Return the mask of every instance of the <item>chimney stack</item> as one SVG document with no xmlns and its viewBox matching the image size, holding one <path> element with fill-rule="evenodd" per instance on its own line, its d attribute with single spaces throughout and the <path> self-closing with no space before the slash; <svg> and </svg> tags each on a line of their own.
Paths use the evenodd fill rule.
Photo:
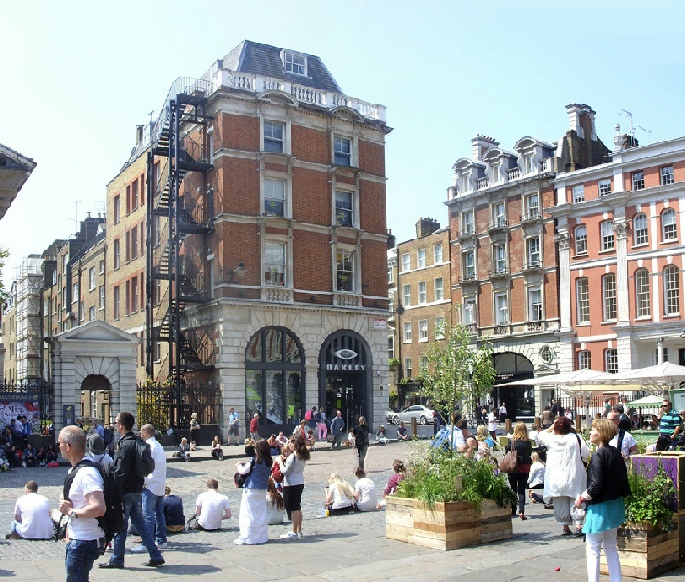
<svg viewBox="0 0 685 582">
<path fill-rule="evenodd" d="M 597 141 L 595 122 L 595 117 L 596 113 L 592 108 L 585 104 L 570 104 L 566 106 L 569 122 L 569 130 L 576 132 L 579 138 L 584 139 L 586 130 L 589 130 L 591 141 Z"/>
<path fill-rule="evenodd" d="M 136 146 L 137 146 L 141 143 L 143 139 L 144 127 L 143 125 L 137 125 L 136 128 Z"/>
<path fill-rule="evenodd" d="M 496 147 L 500 144 L 492 138 L 487 136 L 483 136 L 479 134 L 471 140 L 472 146 L 472 159 L 479 161 L 482 161 L 484 155 L 486 151 L 492 147 Z"/>
<path fill-rule="evenodd" d="M 435 232 L 440 229 L 440 225 L 435 219 L 429 218 L 420 218 L 416 224 L 416 231 L 417 239 L 423 238 Z"/>
</svg>

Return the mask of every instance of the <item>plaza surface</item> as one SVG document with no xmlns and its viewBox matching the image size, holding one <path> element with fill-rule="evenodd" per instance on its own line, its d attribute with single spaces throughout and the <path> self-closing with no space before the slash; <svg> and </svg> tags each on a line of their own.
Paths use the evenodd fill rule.
<svg viewBox="0 0 685 582">
<path fill-rule="evenodd" d="M 147 580 L 167 580 L 180 581 L 201 578 L 208 581 L 237 577 L 252 580 L 325 580 L 346 581 L 426 579 L 437 581 L 464 578 L 481 581 L 550 580 L 565 582 L 586 580 L 585 547 L 581 539 L 560 537 L 561 528 L 541 505 L 527 505 L 528 520 L 513 519 L 513 539 L 505 541 L 445 552 L 385 539 L 385 511 L 320 518 L 324 487 L 331 472 L 337 472 L 353 483 L 356 460 L 355 449 L 332 450 L 326 446 L 314 451 L 305 471 L 306 484 L 303 496 L 303 540 L 292 541 L 279 539 L 280 534 L 289 531 L 289 524 L 269 526 L 269 543 L 262 546 L 237 546 L 232 542 L 237 536 L 238 516 L 241 492 L 233 486 L 233 475 L 243 447 L 224 447 L 227 458 L 223 461 L 208 460 L 208 448 L 195 454 L 196 460 L 190 463 L 168 462 L 167 483 L 174 493 L 183 497 L 186 519 L 193 513 L 196 496 L 205 490 L 207 478 L 218 478 L 221 493 L 228 495 L 234 515 L 220 532 L 193 531 L 169 536 L 169 547 L 163 552 L 167 564 L 159 569 L 146 567 L 147 554 L 126 554 L 126 571 L 93 569 L 90 580 L 103 581 L 141 575 Z M 64 542 L 33 541 L 7 541 L 0 538 L 0 577 L 18 581 L 59 581 L 64 579 Z M 50 498 L 51 506 L 56 507 L 66 468 L 22 468 L 0 475 L 0 532 L 8 533 L 16 498 L 22 494 L 24 483 L 32 478 L 39 483 L 39 492 Z M 407 459 L 416 443 L 392 443 L 385 446 L 370 446 L 365 467 L 381 492 L 391 474 L 392 459 Z M 684 579 L 685 567 L 655 578 L 661 580 Z M 133 541 L 130 535 L 126 543 L 131 548 Z"/>
</svg>

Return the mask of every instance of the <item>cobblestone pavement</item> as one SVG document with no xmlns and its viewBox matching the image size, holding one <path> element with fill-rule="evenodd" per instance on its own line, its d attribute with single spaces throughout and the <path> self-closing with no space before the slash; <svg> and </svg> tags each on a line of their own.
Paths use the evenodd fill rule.
<svg viewBox="0 0 685 582">
<path fill-rule="evenodd" d="M 163 552 L 167 563 L 163 568 L 152 569 L 142 566 L 148 556 L 141 554 L 126 554 L 126 569 L 132 574 L 144 573 L 146 580 L 171 579 L 175 582 L 196 579 L 225 581 L 228 576 L 250 577 L 251 582 L 265 580 L 300 581 L 304 578 L 337 582 L 344 581 L 428 579 L 432 582 L 478 576 L 479 580 L 515 581 L 526 578 L 549 579 L 558 582 L 575 582 L 586 579 L 584 544 L 578 539 L 563 538 L 551 512 L 538 505 L 527 505 L 528 521 L 513 520 L 514 537 L 510 540 L 447 552 L 433 550 L 385 539 L 385 511 L 319 519 L 327 474 L 336 471 L 352 482 L 356 459 L 355 450 L 332 451 L 326 447 L 314 452 L 305 472 L 306 484 L 303 496 L 303 540 L 294 541 L 280 540 L 279 535 L 289 530 L 289 524 L 269 526 L 270 542 L 263 546 L 235 546 L 232 541 L 237 535 L 237 518 L 241 493 L 232 484 L 236 459 L 168 464 L 167 482 L 174 492 L 182 496 L 187 517 L 193 512 L 196 495 L 205 490 L 206 479 L 213 477 L 219 479 L 220 491 L 228 495 L 235 517 L 225 522 L 225 530 L 213 533 L 196 531 L 169 536 L 169 548 Z M 56 581 L 64 579 L 64 545 L 53 542 L 6 541 L 0 537 L 0 578 L 7 577 L 17 581 Z M 56 505 L 67 468 L 33 468 L 0 474 L 0 533 L 8 532 L 15 500 L 27 480 L 36 479 L 42 492 Z M 406 458 L 415 443 L 393 443 L 386 446 L 371 446 L 367 457 L 366 466 L 378 489 L 383 489 L 391 472 L 392 459 Z M 99 570 L 95 567 L 90 580 L 121 580 L 120 570 Z M 683 579 L 685 567 L 656 579 L 661 581 Z M 225 452 L 230 455 L 239 447 L 225 447 Z"/>
</svg>

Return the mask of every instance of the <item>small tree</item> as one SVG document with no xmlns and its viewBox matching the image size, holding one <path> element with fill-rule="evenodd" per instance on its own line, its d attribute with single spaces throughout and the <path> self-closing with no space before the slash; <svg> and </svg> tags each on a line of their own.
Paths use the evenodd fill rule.
<svg viewBox="0 0 685 582">
<path fill-rule="evenodd" d="M 445 331 L 446 340 L 431 344 L 425 354 L 427 365 L 420 370 L 419 380 L 421 381 L 423 394 L 430 399 L 434 406 L 447 411 L 450 417 L 458 404 L 465 402 L 473 409 L 481 397 L 489 393 L 495 377 L 495 372 L 492 361 L 491 350 L 486 346 L 475 349 L 472 345 L 469 331 L 463 325 L 456 325 Z"/>
</svg>

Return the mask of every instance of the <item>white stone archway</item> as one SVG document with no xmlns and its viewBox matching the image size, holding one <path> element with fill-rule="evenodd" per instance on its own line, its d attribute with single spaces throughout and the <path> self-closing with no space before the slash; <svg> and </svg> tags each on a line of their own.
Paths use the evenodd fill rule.
<svg viewBox="0 0 685 582">
<path fill-rule="evenodd" d="M 135 336 L 122 331 L 102 321 L 93 321 L 56 336 L 52 339 L 53 380 L 55 398 L 54 407 L 55 415 L 54 424 L 56 432 L 63 427 L 63 410 L 65 405 L 72 405 L 80 411 L 81 387 L 84 379 L 90 375 L 101 375 L 107 378 L 111 386 L 110 409 L 113 415 L 123 410 L 129 411 L 136 417 L 136 356 L 138 347 L 141 340 Z"/>
</svg>

